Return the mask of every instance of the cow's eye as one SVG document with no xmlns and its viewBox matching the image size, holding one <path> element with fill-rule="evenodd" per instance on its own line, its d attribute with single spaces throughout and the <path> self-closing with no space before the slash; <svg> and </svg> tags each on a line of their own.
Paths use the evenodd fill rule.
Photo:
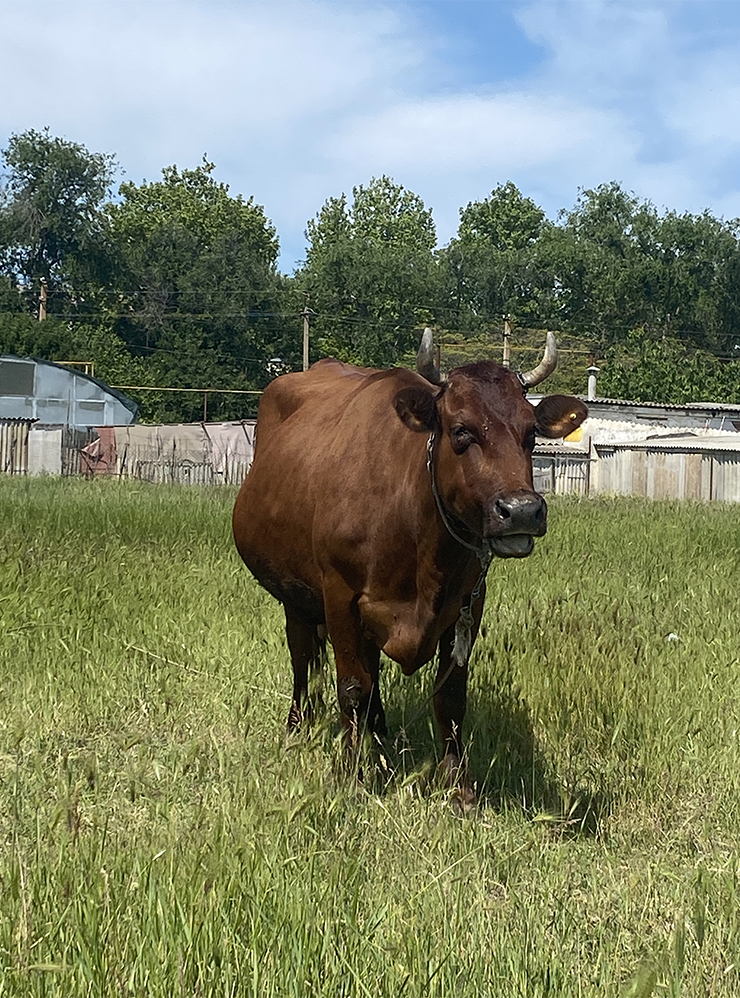
<svg viewBox="0 0 740 998">
<path fill-rule="evenodd" d="M 470 429 L 462 425 L 457 425 L 452 427 L 451 434 L 451 439 L 454 451 L 459 454 L 463 452 L 474 442 L 475 438 Z"/>
</svg>

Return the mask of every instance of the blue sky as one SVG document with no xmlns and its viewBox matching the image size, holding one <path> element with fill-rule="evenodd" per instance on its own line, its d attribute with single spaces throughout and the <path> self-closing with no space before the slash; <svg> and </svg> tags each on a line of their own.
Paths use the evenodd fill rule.
<svg viewBox="0 0 740 998">
<path fill-rule="evenodd" d="M 281 237 L 281 267 L 289 272 L 305 253 L 304 228 L 326 199 L 385 172 L 421 196 L 434 213 L 440 245 L 455 234 L 461 205 L 486 196 L 496 184 L 511 180 L 552 216 L 573 205 L 579 189 L 615 179 L 661 208 L 740 217 L 740 5 L 732 0 L 521 2 L 464 0 L 374 2 L 169 0 L 0 0 L 0 145 L 11 133 L 48 125 L 53 133 L 115 155 L 128 180 L 157 179 L 164 165 L 195 166 L 205 154 L 217 164 L 217 178 L 263 205 Z"/>
</svg>

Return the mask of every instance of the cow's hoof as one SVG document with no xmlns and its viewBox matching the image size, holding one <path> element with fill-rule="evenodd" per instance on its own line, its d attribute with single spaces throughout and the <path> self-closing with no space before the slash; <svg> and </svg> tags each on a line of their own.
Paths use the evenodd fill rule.
<svg viewBox="0 0 740 998">
<path fill-rule="evenodd" d="M 289 735 L 297 731 L 303 723 L 303 715 L 299 706 L 293 701 L 289 712 L 286 726 L 288 735 Z"/>
<path fill-rule="evenodd" d="M 466 816 L 477 809 L 478 801 L 477 796 L 474 790 L 467 782 L 454 788 L 451 798 L 451 805 L 455 813 L 462 817 Z"/>
<path fill-rule="evenodd" d="M 473 787 L 469 781 L 464 767 L 453 753 L 448 753 L 443 759 L 439 767 L 442 778 L 446 787 L 452 791 L 451 804 L 456 813 L 463 815 L 467 814 L 477 807 L 477 796 Z"/>
</svg>

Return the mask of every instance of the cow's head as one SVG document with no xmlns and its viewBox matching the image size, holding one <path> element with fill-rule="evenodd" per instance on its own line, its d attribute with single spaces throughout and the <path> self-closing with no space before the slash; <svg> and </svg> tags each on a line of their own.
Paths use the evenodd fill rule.
<svg viewBox="0 0 740 998">
<path fill-rule="evenodd" d="M 477 544 L 487 543 L 499 557 L 525 557 L 533 551 L 535 537 L 546 534 L 546 500 L 533 489 L 532 456 L 536 435 L 552 438 L 563 437 L 579 427 L 589 412 L 583 402 L 574 396 L 548 395 L 533 407 L 524 392 L 545 379 L 555 368 L 558 356 L 554 338 L 550 332 L 543 361 L 532 371 L 521 375 L 488 360 L 454 369 L 443 379 L 432 360 L 431 332 L 426 330 L 419 353 L 418 370 L 426 381 L 399 390 L 393 401 L 398 417 L 412 430 L 432 434 L 432 486 L 436 489 L 445 515 Z"/>
</svg>

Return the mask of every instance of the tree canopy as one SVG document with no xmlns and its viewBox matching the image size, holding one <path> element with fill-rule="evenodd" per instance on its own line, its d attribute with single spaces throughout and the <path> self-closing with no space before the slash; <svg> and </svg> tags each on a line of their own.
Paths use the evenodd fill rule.
<svg viewBox="0 0 740 998">
<path fill-rule="evenodd" d="M 697 347 L 721 352 L 728 340 L 736 338 L 740 332 L 737 298 L 739 222 L 726 222 L 705 214 L 667 212 L 662 216 L 650 202 L 638 200 L 614 182 L 581 193 L 573 210 L 565 214 L 564 225 L 550 228 L 543 239 L 542 263 L 554 274 L 553 319 L 591 335 L 598 349 L 624 340 L 630 330 L 641 327 L 649 335 L 676 335 Z"/>
<path fill-rule="evenodd" d="M 33 284 L 40 279 L 46 280 L 50 293 L 70 291 L 89 281 L 90 275 L 100 271 L 105 257 L 102 205 L 109 194 L 115 167 L 114 156 L 90 152 L 82 145 L 54 137 L 46 129 L 42 132 L 31 130 L 11 137 L 3 155 L 6 172 L 0 194 L 0 263 L 4 277 L 11 279 L 25 296 L 29 306 L 33 298 Z"/>
<path fill-rule="evenodd" d="M 457 234 L 439 249 L 431 211 L 416 194 L 385 175 L 328 198 L 306 227 L 306 261 L 291 275 L 278 273 L 278 236 L 263 207 L 215 179 L 215 165 L 206 159 L 194 168 L 165 167 L 159 180 L 137 184 L 126 180 L 114 194 L 115 158 L 33 128 L 10 137 L 1 157 L 4 169 L 0 186 L 0 350 L 59 360 L 94 360 L 97 374 L 112 383 L 167 388 L 258 390 L 280 371 L 301 368 L 301 314 L 311 321 L 311 361 L 327 355 L 377 368 L 410 361 L 424 325 L 434 325 L 449 363 L 500 356 L 503 324 L 510 324 L 514 365 L 530 366 L 548 328 L 555 330 L 564 349 L 557 389 L 582 391 L 590 353 L 601 367 L 600 391 L 632 398 L 681 402 L 690 397 L 740 402 L 740 221 L 661 210 L 613 181 L 580 192 L 574 205 L 553 220 L 511 181 L 495 185 L 488 196 L 461 207 Z M 196 419 L 203 413 L 198 395 L 133 392 L 146 419 Z M 250 395 L 213 395 L 208 408 L 212 418 L 234 418 L 255 411 Z M 41 281 L 48 299 L 46 323 L 37 322 Z"/>
<path fill-rule="evenodd" d="M 494 189 L 489 197 L 480 202 L 470 202 L 460 213 L 461 219 L 457 235 L 440 255 L 455 323 L 463 328 L 489 327 L 492 319 L 514 314 L 521 320 L 536 317 L 541 293 L 548 288 L 547 276 L 542 283 L 536 249 L 546 223 L 544 212 L 530 199 L 523 196 L 513 183 L 507 182 Z"/>
<path fill-rule="evenodd" d="M 114 296 L 104 291 L 102 297 L 114 321 L 115 330 L 134 356 L 145 358 L 150 383 L 185 387 L 248 388 L 265 383 L 265 365 L 273 350 L 273 301 L 278 281 L 276 267 L 278 248 L 277 237 L 262 208 L 249 199 L 229 195 L 228 186 L 213 179 L 214 164 L 207 161 L 191 171 L 166 168 L 160 181 L 138 185 L 129 182 L 121 185 L 119 202 L 108 205 L 106 212 L 118 278 Z M 219 401 L 219 414 L 240 409 L 238 404 Z"/>
<path fill-rule="evenodd" d="M 420 326 L 433 319 L 438 285 L 438 270 L 434 254 L 436 234 L 432 215 L 418 196 L 384 176 L 354 188 L 350 204 L 345 195 L 330 198 L 307 227 L 308 246 L 305 264 L 296 276 L 298 286 L 306 293 L 315 316 L 316 345 L 322 355 L 332 355 L 350 362 L 375 366 L 393 365 L 414 345 Z"/>
</svg>

